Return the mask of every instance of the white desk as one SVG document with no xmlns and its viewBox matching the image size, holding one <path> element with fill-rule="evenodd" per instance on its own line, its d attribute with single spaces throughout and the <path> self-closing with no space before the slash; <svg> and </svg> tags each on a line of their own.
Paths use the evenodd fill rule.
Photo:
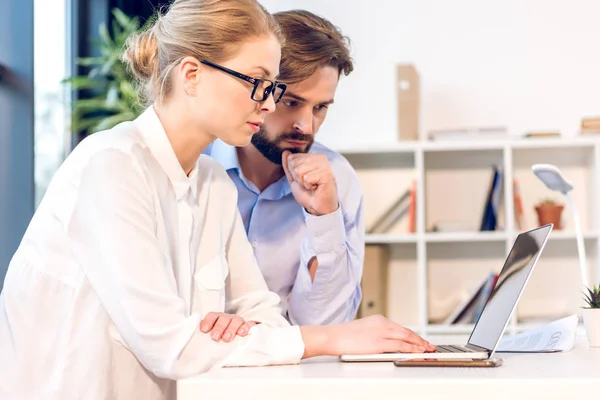
<svg viewBox="0 0 600 400">
<path fill-rule="evenodd" d="M 504 400 L 529 399 L 576 399 L 597 398 L 600 390 L 600 348 L 590 349 L 585 338 L 579 338 L 574 348 L 570 352 L 543 354 L 497 354 L 505 360 L 503 366 L 495 368 L 399 368 L 390 363 L 340 363 L 337 358 L 325 357 L 303 361 L 300 365 L 244 368 L 226 368 L 210 372 L 178 382 L 178 400 L 221 399 L 252 400 L 289 399 L 311 400 L 316 399 L 368 399 L 372 400 L 403 399 L 500 399 Z"/>
</svg>

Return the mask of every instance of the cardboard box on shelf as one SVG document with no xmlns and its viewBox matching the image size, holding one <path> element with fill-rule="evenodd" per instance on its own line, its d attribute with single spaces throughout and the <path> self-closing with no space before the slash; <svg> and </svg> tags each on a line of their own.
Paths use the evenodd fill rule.
<svg viewBox="0 0 600 400">
<path fill-rule="evenodd" d="M 419 140 L 419 114 L 420 92 L 420 81 L 418 73 L 415 67 L 409 64 L 401 64 L 397 66 L 397 83 L 398 115 L 398 137 L 400 141 L 409 140 Z"/>
</svg>

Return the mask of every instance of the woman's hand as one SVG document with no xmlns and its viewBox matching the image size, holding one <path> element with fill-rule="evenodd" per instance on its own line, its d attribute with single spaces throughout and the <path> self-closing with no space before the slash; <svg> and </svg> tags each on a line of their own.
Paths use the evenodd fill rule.
<svg viewBox="0 0 600 400">
<path fill-rule="evenodd" d="M 258 323 L 251 321 L 247 321 L 236 315 L 221 313 L 209 312 L 201 322 L 200 326 L 200 330 L 205 333 L 210 333 L 211 338 L 215 341 L 223 340 L 225 342 L 231 342 L 235 337 L 237 335 L 242 337 L 247 335 L 251 327 L 252 327 Z"/>
<path fill-rule="evenodd" d="M 305 351 L 304 358 L 325 355 L 362 354 L 377 354 L 387 352 L 421 353 L 434 351 L 436 347 L 425 340 L 409 329 L 401 326 L 380 315 L 375 315 L 339 325 L 300 327 L 305 344 Z"/>
</svg>

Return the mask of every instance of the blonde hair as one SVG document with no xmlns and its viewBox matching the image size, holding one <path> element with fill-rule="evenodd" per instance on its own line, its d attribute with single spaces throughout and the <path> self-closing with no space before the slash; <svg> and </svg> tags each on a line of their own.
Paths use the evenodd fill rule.
<svg viewBox="0 0 600 400">
<path fill-rule="evenodd" d="M 187 55 L 217 63 L 233 58 L 242 44 L 253 37 L 272 34 L 283 44 L 283 38 L 277 24 L 269 13 L 255 0 L 175 0 L 164 15 L 158 12 L 155 20 L 148 29 L 129 38 L 122 59 L 129 67 L 138 82 L 138 95 L 142 104 L 146 105 L 154 101 L 160 100 L 170 93 L 172 86 L 169 76 L 172 68 Z"/>
</svg>

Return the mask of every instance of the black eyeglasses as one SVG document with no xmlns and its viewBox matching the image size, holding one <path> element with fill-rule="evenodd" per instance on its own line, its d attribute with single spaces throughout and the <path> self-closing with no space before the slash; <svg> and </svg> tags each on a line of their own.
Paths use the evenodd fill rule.
<svg viewBox="0 0 600 400">
<path fill-rule="evenodd" d="M 254 85 L 253 90 L 251 95 L 251 99 L 257 102 L 262 102 L 266 100 L 272 92 L 274 101 L 277 104 L 281 99 L 287 87 L 286 84 L 279 82 L 265 79 L 255 78 L 245 75 L 222 66 L 205 60 L 198 60 L 204 64 L 222 71 L 240 79 L 244 80 Z"/>
</svg>

